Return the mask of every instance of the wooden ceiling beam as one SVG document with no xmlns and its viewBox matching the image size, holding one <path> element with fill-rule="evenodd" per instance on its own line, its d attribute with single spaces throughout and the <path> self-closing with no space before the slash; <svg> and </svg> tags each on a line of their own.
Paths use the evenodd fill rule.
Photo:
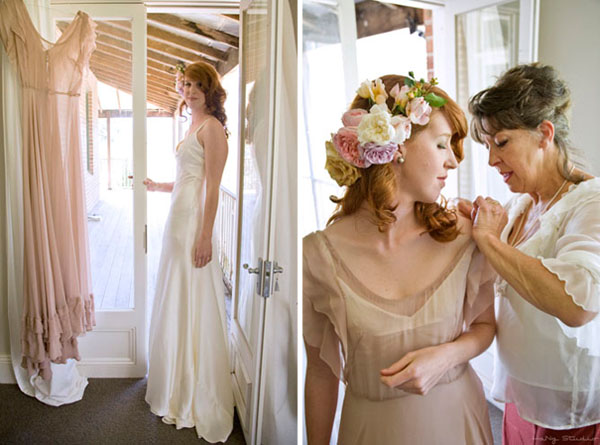
<svg viewBox="0 0 600 445">
<path fill-rule="evenodd" d="M 152 21 L 190 32 L 228 45 L 235 48 L 239 48 L 239 38 L 235 36 L 222 31 L 217 30 L 208 26 L 193 22 L 189 20 L 171 14 L 153 13 L 147 15 L 147 20 Z"/>
<path fill-rule="evenodd" d="M 147 29 L 147 33 L 148 37 L 161 40 L 170 44 L 176 45 L 179 47 L 183 47 L 195 52 L 203 54 L 218 61 L 224 61 L 227 57 L 227 53 L 212 47 L 164 30 L 160 28 L 148 24 Z"/>
<path fill-rule="evenodd" d="M 132 55 L 131 53 L 105 44 L 100 42 L 96 42 L 96 49 L 93 54 L 99 53 L 112 56 L 125 61 L 132 63 Z"/>
<path fill-rule="evenodd" d="M 213 66 L 217 63 L 211 60 L 200 53 L 192 52 L 182 48 L 177 48 L 167 44 L 148 38 L 147 41 L 148 54 L 150 54 L 150 50 L 168 55 L 174 57 L 178 60 L 182 60 L 189 63 L 192 63 L 200 59 L 212 64 Z M 98 22 L 96 30 L 98 40 L 103 37 L 102 41 L 104 44 L 107 38 L 112 44 L 112 46 L 116 46 L 122 49 L 126 49 L 131 52 L 131 32 L 117 27 L 108 25 L 104 22 Z M 127 47 L 115 43 L 115 41 L 127 42 Z"/>
<path fill-rule="evenodd" d="M 96 50 L 92 55 L 92 60 L 110 67 L 115 66 L 120 68 L 125 71 L 130 75 L 130 69 L 131 65 L 130 62 L 118 57 Z M 173 86 L 175 81 L 175 75 L 163 70 L 157 69 L 152 66 L 147 66 L 147 76 L 151 76 L 156 79 L 160 79 L 168 85 Z"/>
<path fill-rule="evenodd" d="M 106 117 L 114 118 L 133 117 L 133 110 L 99 110 L 98 117 L 103 118 L 108 118 Z M 162 110 L 152 110 L 148 109 L 147 112 L 147 117 L 166 117 L 173 118 L 173 113 Z"/>
<path fill-rule="evenodd" d="M 122 85 L 126 86 L 131 90 L 131 80 L 122 72 L 117 69 L 112 69 L 101 65 L 97 65 L 93 61 L 90 66 L 93 72 L 101 74 L 104 76 L 108 76 L 120 81 Z M 147 84 L 147 90 L 151 92 L 159 94 L 172 100 L 178 102 L 180 98 L 178 94 L 172 90 L 172 85 L 166 85 L 153 81 L 149 81 Z"/>
<path fill-rule="evenodd" d="M 175 47 L 157 40 L 150 38 L 149 37 L 147 45 L 149 50 L 151 49 L 187 62 L 192 63 L 198 61 L 199 59 L 210 63 L 214 66 L 218 61 L 213 60 L 207 55 L 202 53 L 189 51 L 186 49 Z"/>
<path fill-rule="evenodd" d="M 104 34 L 98 33 L 96 39 L 96 44 L 100 43 L 106 46 L 112 47 L 122 51 L 129 52 L 127 53 L 132 54 L 132 44 L 128 41 L 123 40 L 109 36 Z"/>
<path fill-rule="evenodd" d="M 357 29 L 357 37 L 360 38 L 392 31 L 408 27 L 411 33 L 415 31 L 417 25 L 424 24 L 424 19 L 423 10 L 415 8 L 403 6 L 371 0 L 366 0 L 355 4 L 355 9 Z"/>
<path fill-rule="evenodd" d="M 149 21 L 147 28 L 147 37 L 160 40 L 194 52 L 202 53 L 218 61 L 225 61 L 227 58 L 227 52 L 218 49 L 205 44 L 151 25 Z M 112 27 L 117 29 L 122 33 L 129 33 L 130 36 L 131 23 L 127 21 L 111 20 L 102 23 L 108 23 Z"/>
<path fill-rule="evenodd" d="M 94 52 L 90 60 L 90 63 L 94 63 L 98 66 L 102 66 L 109 70 L 117 70 L 125 76 L 130 80 L 132 76 L 131 64 L 126 61 L 114 57 L 109 55 L 105 55 L 102 53 Z"/>
</svg>

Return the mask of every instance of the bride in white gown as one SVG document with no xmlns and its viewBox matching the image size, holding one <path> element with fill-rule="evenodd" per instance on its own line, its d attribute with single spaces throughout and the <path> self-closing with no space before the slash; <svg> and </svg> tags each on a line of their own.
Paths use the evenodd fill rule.
<svg viewBox="0 0 600 445">
<path fill-rule="evenodd" d="M 227 156 L 224 104 L 226 94 L 213 67 L 200 61 L 185 68 L 182 109 L 186 107 L 191 111 L 192 121 L 187 135 L 178 145 L 176 153 L 177 172 L 175 183 L 157 183 L 149 179 L 143 181 L 148 190 L 172 192 L 172 201 L 165 228 L 150 329 L 150 358 L 146 399 L 153 413 L 163 417 L 164 423 L 175 424 L 177 428 L 195 427 L 199 437 L 213 443 L 226 440 L 232 430 L 234 406 L 230 375 L 222 277 L 217 260 L 212 260 L 214 238 L 213 227 L 217 210 L 220 183 Z"/>
</svg>

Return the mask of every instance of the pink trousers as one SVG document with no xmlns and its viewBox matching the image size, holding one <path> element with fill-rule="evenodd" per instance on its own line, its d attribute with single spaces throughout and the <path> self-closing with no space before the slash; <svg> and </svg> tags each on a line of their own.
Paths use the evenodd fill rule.
<svg viewBox="0 0 600 445">
<path fill-rule="evenodd" d="M 556 430 L 538 426 L 525 420 L 520 417 L 514 404 L 510 403 L 505 405 L 503 424 L 503 445 L 572 445 L 576 444 L 581 445 L 600 445 L 600 424 L 591 425 L 584 427 L 565 430 Z"/>
</svg>

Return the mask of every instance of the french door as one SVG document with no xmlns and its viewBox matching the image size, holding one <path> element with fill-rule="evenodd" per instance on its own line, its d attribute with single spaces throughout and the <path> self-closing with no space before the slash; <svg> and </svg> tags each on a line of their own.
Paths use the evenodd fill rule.
<svg viewBox="0 0 600 445">
<path fill-rule="evenodd" d="M 275 257 L 276 206 L 278 190 L 278 181 L 292 181 L 296 178 L 278 177 L 278 166 L 279 152 L 285 147 L 277 147 L 275 143 L 279 121 L 283 118 L 277 110 L 281 87 L 281 31 L 281 3 L 276 0 L 252 0 L 242 2 L 240 10 L 241 41 L 240 62 L 240 122 L 238 236 L 236 275 L 231 333 L 231 362 L 235 401 L 246 442 L 250 445 L 261 443 L 266 364 L 265 353 L 265 333 L 269 331 L 269 306 L 277 295 L 279 284 L 294 272 L 286 263 L 284 268 Z M 276 229 L 290 231 L 286 226 Z"/>
<path fill-rule="evenodd" d="M 92 280 L 96 306 L 96 328 L 79 339 L 79 350 L 83 359 L 77 365 L 82 374 L 91 377 L 144 377 L 147 368 L 146 301 L 146 255 L 145 251 L 146 205 L 146 192 L 142 182 L 146 175 L 146 12 L 143 4 L 75 4 L 69 3 L 50 8 L 55 28 L 65 29 L 79 10 L 88 14 L 98 25 L 95 56 L 90 65 L 95 76 L 89 77 L 82 87 L 86 112 L 81 113 L 89 120 L 100 108 L 94 103 L 93 94 L 99 78 L 113 79 L 131 87 L 133 115 L 119 123 L 113 122 L 113 141 L 122 145 L 122 150 L 127 152 L 127 162 L 121 167 L 110 166 L 110 149 L 108 156 L 108 181 L 111 197 L 98 215 L 89 222 Z M 106 27 L 119 29 L 132 35 L 129 43 L 115 42 L 103 34 Z M 126 57 L 119 66 L 106 62 L 112 49 L 123 52 L 123 45 L 130 50 L 131 57 Z M 89 153 L 86 177 L 104 166 L 90 162 Z M 98 139 L 100 131 L 90 124 L 86 139 Z M 108 137 L 110 143 L 111 126 L 109 122 Z M 99 301 L 105 293 L 108 301 Z M 94 224 L 104 224 L 96 229 Z M 87 125 L 81 125 L 83 133 Z M 91 91 L 88 96 L 86 88 Z"/>
<path fill-rule="evenodd" d="M 469 98 L 479 91 L 492 85 L 498 76 L 508 69 L 518 64 L 534 62 L 537 58 L 537 47 L 539 0 L 454 0 L 448 2 L 444 9 L 445 23 L 445 49 L 448 63 L 444 85 L 451 96 L 456 98 L 462 109 L 467 110 Z M 458 195 L 464 198 L 473 199 L 478 195 L 494 196 L 499 201 L 506 202 L 511 195 L 501 178 L 487 163 L 487 152 L 468 137 L 465 146 L 465 160 L 458 172 Z"/>
<path fill-rule="evenodd" d="M 456 86 L 456 91 L 449 91 L 451 97 L 455 97 L 463 110 L 467 110 L 469 98 L 481 90 L 492 85 L 498 76 L 508 69 L 518 64 L 534 62 L 537 58 L 538 12 L 539 0 L 514 0 L 510 1 L 486 0 L 456 0 L 447 3 L 445 10 L 445 27 L 448 31 L 445 48 L 448 53 L 448 60 L 453 61 L 449 65 L 447 85 Z M 476 195 L 491 196 L 504 203 L 510 198 L 511 194 L 498 173 L 487 164 L 487 151 L 468 137 L 464 144 L 465 158 L 458 170 L 458 183 L 459 196 L 473 200 Z M 485 390 L 488 395 L 492 385 L 495 349 L 495 342 L 485 352 L 471 361 L 473 367 L 481 378 Z M 498 402 L 490 401 L 501 407 Z"/>
</svg>

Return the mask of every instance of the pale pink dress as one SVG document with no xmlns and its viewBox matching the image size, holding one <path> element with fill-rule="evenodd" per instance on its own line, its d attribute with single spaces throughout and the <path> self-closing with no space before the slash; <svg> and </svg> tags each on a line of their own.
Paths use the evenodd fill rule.
<svg viewBox="0 0 600 445">
<path fill-rule="evenodd" d="M 378 296 L 356 278 L 323 232 L 316 232 L 303 239 L 303 331 L 306 344 L 320 349 L 320 357 L 346 385 L 338 440 L 339 444 L 411 444 L 480 445 L 493 443 L 486 401 L 481 383 L 469 364 L 462 364 L 448 371 L 437 385 L 424 396 L 390 388 L 380 382 L 380 370 L 389 366 L 410 351 L 451 341 L 457 338 L 472 321 L 493 303 L 493 282 L 496 276 L 472 241 L 467 241 L 448 268 L 439 272 L 439 276 L 431 286 L 415 295 L 392 300 Z"/>
<path fill-rule="evenodd" d="M 24 238 L 24 279 L 22 344 L 23 350 L 23 366 L 47 379 L 51 375 L 50 362 L 65 363 L 68 358 L 79 358 L 76 336 L 91 329 L 94 324 L 94 306 L 91 291 L 85 198 L 80 148 L 79 99 L 83 76 L 92 52 L 95 48 L 95 24 L 88 15 L 79 12 L 55 44 L 43 40 L 32 23 L 22 0 L 3 0 L 0 4 L 0 38 L 12 63 L 16 68 L 22 87 L 23 182 Z"/>
</svg>

